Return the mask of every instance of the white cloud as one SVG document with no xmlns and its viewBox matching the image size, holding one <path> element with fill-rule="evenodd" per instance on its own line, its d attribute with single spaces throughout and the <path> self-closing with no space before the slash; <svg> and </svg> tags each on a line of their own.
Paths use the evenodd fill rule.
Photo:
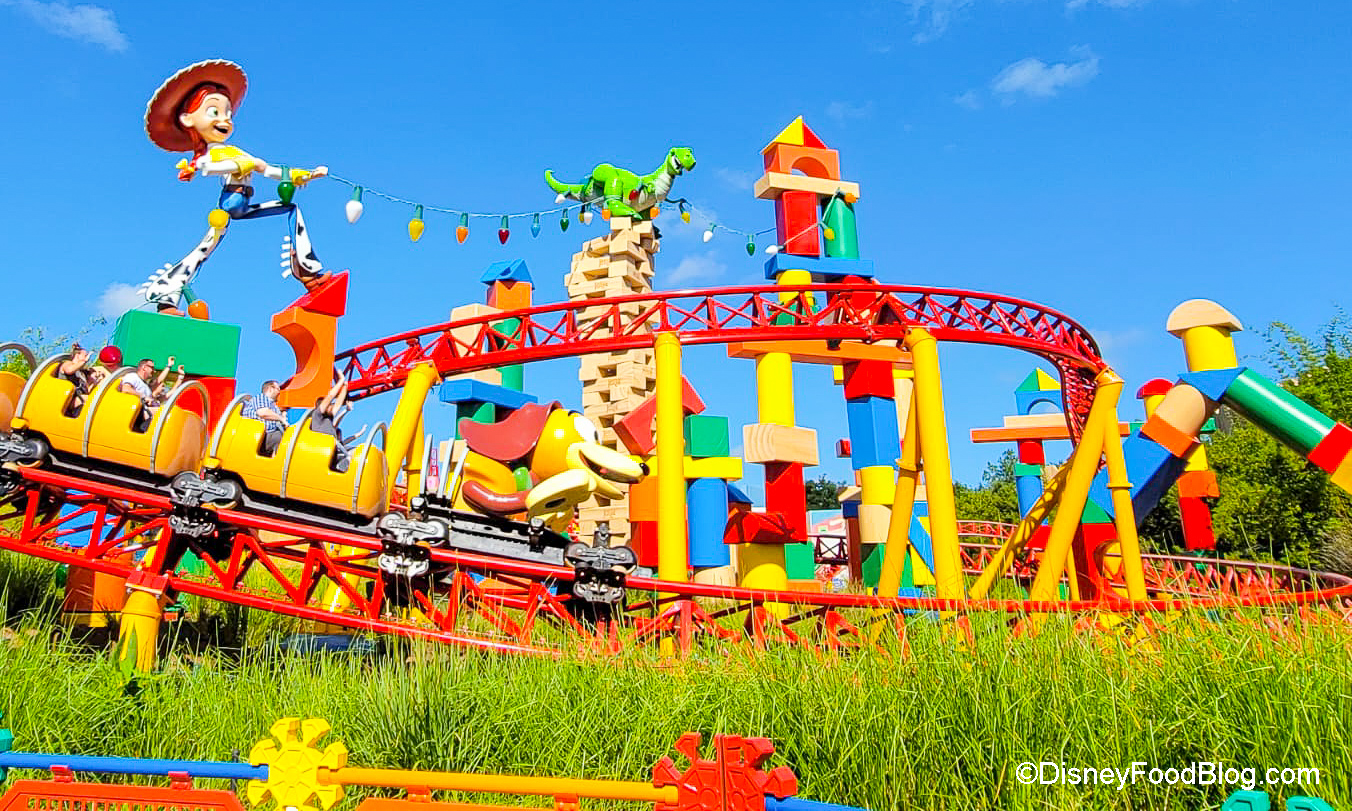
<svg viewBox="0 0 1352 811">
<path fill-rule="evenodd" d="M 116 281 L 105 288 L 94 305 L 97 314 L 108 319 L 114 319 L 118 318 L 127 311 L 145 303 L 146 299 L 134 286 Z"/>
<path fill-rule="evenodd" d="M 960 106 L 970 110 L 977 110 L 981 108 L 982 104 L 981 95 L 975 90 L 968 90 L 954 97 L 953 102 Z"/>
<path fill-rule="evenodd" d="M 922 29 L 913 36 L 913 40 L 918 43 L 930 42 L 942 36 L 957 14 L 970 5 L 974 0 L 904 0 L 910 9 L 913 23 Z"/>
<path fill-rule="evenodd" d="M 991 82 L 992 91 L 1003 98 L 1006 104 L 1012 103 L 1018 95 L 1037 98 L 1051 98 L 1064 88 L 1082 85 L 1090 81 L 1099 73 L 1099 58 L 1085 46 L 1079 46 L 1071 51 L 1078 61 L 1048 64 L 1037 58 L 1029 57 L 1013 63 L 1002 70 Z"/>
<path fill-rule="evenodd" d="M 129 41 L 121 30 L 111 9 L 88 4 L 69 5 L 59 0 L 44 3 L 40 0 L 0 0 L 0 5 L 9 6 L 26 16 L 43 28 L 56 35 L 101 46 L 112 52 L 122 52 L 128 49 Z"/>
<path fill-rule="evenodd" d="M 833 120 L 842 124 L 851 120 L 863 120 L 873 115 L 874 103 L 870 101 L 859 103 L 853 103 L 837 100 L 829 103 L 826 108 L 826 115 Z"/>
<path fill-rule="evenodd" d="M 719 167 L 714 169 L 714 174 L 717 179 L 733 191 L 750 191 L 757 176 L 749 171 Z"/>
<path fill-rule="evenodd" d="M 667 284 L 676 284 L 697 281 L 714 281 L 724 279 L 728 273 L 728 267 L 716 258 L 712 251 L 700 254 L 690 254 L 684 257 L 667 276 Z"/>
</svg>

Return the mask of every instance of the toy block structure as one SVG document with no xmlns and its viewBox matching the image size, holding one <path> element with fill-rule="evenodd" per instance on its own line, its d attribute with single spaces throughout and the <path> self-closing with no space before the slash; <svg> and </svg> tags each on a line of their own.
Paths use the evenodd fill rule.
<svg viewBox="0 0 1352 811">
<path fill-rule="evenodd" d="M 659 243 L 651 221 L 636 222 L 626 217 L 612 217 L 609 221 L 610 233 L 587 242 L 573 258 L 570 270 L 564 279 L 570 301 L 603 300 L 611 297 L 652 292 L 653 258 L 659 250 Z M 582 385 L 583 413 L 598 427 L 601 445 L 623 451 L 623 443 L 615 427 L 617 422 L 644 404 L 657 382 L 654 350 L 644 348 L 582 357 L 578 379 Z M 623 499 L 614 502 L 597 496 L 579 510 L 579 532 L 584 538 L 592 535 L 598 522 L 608 521 L 613 543 L 619 545 L 629 541 L 629 511 Z M 609 310 L 603 303 L 579 311 L 579 323 L 604 317 Z M 652 437 L 650 416 L 638 433 Z M 630 314 L 637 315 L 639 305 L 619 305 Z"/>
<path fill-rule="evenodd" d="M 134 365 L 142 358 L 151 358 L 158 369 L 162 369 L 171 355 L 175 358 L 175 367 L 182 366 L 188 379 L 201 383 L 207 391 L 207 412 L 212 429 L 236 393 L 236 375 L 240 334 L 240 326 L 202 319 L 164 314 L 132 309 L 119 318 L 110 342 L 120 350 L 125 364 Z M 313 347 L 314 336 L 296 331 L 295 335 L 301 344 Z M 330 369 L 332 365 L 333 344 L 330 339 L 328 351 Z M 317 352 L 322 362 L 323 349 Z M 298 352 L 298 371 L 301 356 Z"/>
<path fill-rule="evenodd" d="M 271 330 L 285 339 L 292 348 L 295 359 L 295 372 L 285 384 L 277 399 L 281 407 L 310 407 L 327 392 L 333 381 L 337 320 L 345 314 L 348 289 L 348 275 L 347 271 L 331 275 L 327 281 L 299 298 L 290 306 L 273 315 Z"/>
<path fill-rule="evenodd" d="M 533 281 L 524 260 L 517 259 L 491 263 L 481 275 L 480 281 L 487 286 L 486 305 L 500 311 L 529 309 L 533 302 Z M 511 364 L 495 370 L 499 376 L 499 384 L 509 389 L 520 392 L 524 385 L 522 364 Z M 494 328 L 505 335 L 514 336 L 521 325 L 521 319 L 512 317 L 493 324 Z M 490 342 L 499 347 L 508 344 L 508 339 L 490 338 Z"/>
<path fill-rule="evenodd" d="M 461 439 L 460 420 L 467 418 L 472 422 L 488 424 L 500 421 L 510 412 L 526 404 L 538 402 L 536 397 L 502 386 L 466 378 L 448 379 L 438 387 L 438 396 L 441 402 L 455 405 L 456 410 L 454 439 Z"/>
</svg>

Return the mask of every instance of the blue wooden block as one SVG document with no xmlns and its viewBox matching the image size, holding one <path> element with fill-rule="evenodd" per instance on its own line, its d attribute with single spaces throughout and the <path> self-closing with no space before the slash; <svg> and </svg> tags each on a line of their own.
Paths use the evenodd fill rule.
<svg viewBox="0 0 1352 811">
<path fill-rule="evenodd" d="M 525 261 L 520 259 L 495 262 L 489 265 L 481 275 L 480 281 L 487 285 L 501 281 L 508 281 L 534 283 Z"/>
<path fill-rule="evenodd" d="M 1035 406 L 1041 404 L 1049 404 L 1058 411 L 1062 410 L 1063 404 L 1062 391 L 1058 389 L 1042 391 L 1018 391 L 1014 393 L 1017 411 L 1021 415 L 1030 415 Z"/>
<path fill-rule="evenodd" d="M 931 572 L 934 571 L 934 560 L 932 540 L 929 534 L 920 520 L 920 516 L 913 514 L 908 536 L 911 544 L 916 550 Z"/>
<path fill-rule="evenodd" d="M 752 505 L 753 501 L 737 486 L 730 482 L 727 484 L 728 504 L 739 504 Z"/>
<path fill-rule="evenodd" d="M 1220 402 L 1225 393 L 1238 377 L 1247 370 L 1247 367 L 1235 367 L 1235 368 L 1184 373 L 1179 376 L 1180 382 L 1190 385 L 1197 389 L 1205 396 L 1214 402 Z"/>
<path fill-rule="evenodd" d="M 510 409 L 516 409 L 526 404 L 539 402 L 535 396 L 496 385 L 470 379 L 460 379 L 444 381 L 439 388 L 439 400 L 445 403 L 487 403 Z"/>
<path fill-rule="evenodd" d="M 1132 495 L 1133 509 L 1138 527 L 1183 471 L 1186 463 L 1152 440 L 1138 433 L 1123 441 L 1123 450 L 1127 468 L 1128 481 L 1132 483 Z M 1105 469 L 1099 471 L 1091 485 L 1089 500 L 1098 507 L 1110 518 L 1116 516 L 1107 485 L 1107 473 Z"/>
<path fill-rule="evenodd" d="M 857 519 L 859 512 L 860 502 L 856 500 L 841 502 L 842 512 L 842 517 L 848 519 L 853 518 Z"/>
<path fill-rule="evenodd" d="M 872 260 L 851 259 L 827 257 L 808 257 L 780 254 L 776 254 L 765 263 L 765 278 L 773 282 L 778 274 L 786 270 L 806 270 L 817 276 L 823 277 L 828 282 L 850 275 L 873 279 L 874 273 Z"/>
<path fill-rule="evenodd" d="M 894 400 L 874 395 L 846 400 L 849 437 L 851 445 L 851 464 L 853 469 L 884 465 L 893 466 L 900 454 L 900 440 Z"/>
<path fill-rule="evenodd" d="M 725 481 L 717 478 L 701 478 L 690 481 L 687 491 L 687 514 L 689 557 L 690 565 L 698 567 L 713 567 L 730 565 L 729 546 L 723 542 L 727 525 L 729 490 Z"/>
</svg>

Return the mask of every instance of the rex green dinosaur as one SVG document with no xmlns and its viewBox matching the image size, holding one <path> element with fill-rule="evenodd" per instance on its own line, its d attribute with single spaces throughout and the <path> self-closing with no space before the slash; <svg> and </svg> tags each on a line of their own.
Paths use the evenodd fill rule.
<svg viewBox="0 0 1352 811">
<path fill-rule="evenodd" d="M 692 150 L 685 147 L 671 148 L 661 166 L 652 173 L 642 175 L 605 163 L 597 165 L 587 177 L 577 184 L 566 184 L 555 179 L 551 170 L 545 170 L 545 180 L 559 195 L 559 202 L 568 199 L 589 203 L 600 202 L 604 214 L 644 220 L 650 218 L 652 209 L 666 200 L 675 178 L 696 165 Z"/>
</svg>

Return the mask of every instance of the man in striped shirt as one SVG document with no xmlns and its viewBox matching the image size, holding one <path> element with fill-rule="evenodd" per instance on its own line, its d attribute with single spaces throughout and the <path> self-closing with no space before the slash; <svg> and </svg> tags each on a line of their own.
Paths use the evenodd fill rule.
<svg viewBox="0 0 1352 811">
<path fill-rule="evenodd" d="M 245 403 L 241 416 L 264 421 L 265 433 L 262 449 L 264 455 L 271 456 L 276 452 L 287 424 L 285 416 L 277 404 L 275 398 L 280 392 L 280 386 L 276 380 L 267 380 L 262 385 L 259 397 Z"/>
</svg>

